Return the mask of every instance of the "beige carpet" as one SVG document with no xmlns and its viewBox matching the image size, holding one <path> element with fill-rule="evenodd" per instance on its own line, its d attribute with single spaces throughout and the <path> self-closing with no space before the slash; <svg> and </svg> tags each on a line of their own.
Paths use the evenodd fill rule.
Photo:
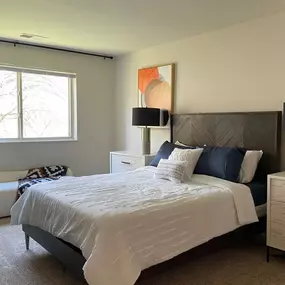
<svg viewBox="0 0 285 285">
<path fill-rule="evenodd" d="M 285 260 L 279 256 L 272 257 L 271 263 L 266 263 L 265 258 L 265 247 L 260 244 L 248 244 L 240 247 L 233 247 L 204 255 L 186 261 L 182 264 L 178 264 L 171 266 L 166 270 L 160 270 L 141 279 L 136 285 L 209 285 L 214 284 L 253 285 L 257 284 L 264 285 L 266 284 L 279 285 L 285 284 Z M 25 248 L 24 237 L 19 226 L 8 226 L 9 220 L 3 218 L 0 222 L 0 285 L 79 285 L 86 284 L 75 279 L 68 273 L 63 271 L 60 263 L 56 260 L 35 242 L 31 241 L 31 250 L 26 252 Z"/>
</svg>

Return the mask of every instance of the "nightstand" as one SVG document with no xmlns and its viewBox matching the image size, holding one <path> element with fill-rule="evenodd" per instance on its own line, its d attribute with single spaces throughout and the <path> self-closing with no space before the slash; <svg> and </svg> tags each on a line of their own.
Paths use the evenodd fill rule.
<svg viewBox="0 0 285 285">
<path fill-rule="evenodd" d="M 116 173 L 130 171 L 137 169 L 137 168 L 149 165 L 149 164 L 154 157 L 156 155 L 148 155 L 136 154 L 125 151 L 118 151 L 114 152 L 110 152 L 110 173 Z"/>
<path fill-rule="evenodd" d="M 285 172 L 280 172 L 274 174 L 268 175 L 267 190 L 267 261 L 269 261 L 269 251 L 270 247 L 285 251 Z"/>
</svg>

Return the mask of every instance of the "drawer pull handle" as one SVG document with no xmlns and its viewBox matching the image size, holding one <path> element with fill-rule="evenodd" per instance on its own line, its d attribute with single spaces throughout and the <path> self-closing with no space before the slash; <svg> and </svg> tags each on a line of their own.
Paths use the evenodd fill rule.
<svg viewBox="0 0 285 285">
<path fill-rule="evenodd" d="M 122 161 L 120 162 L 123 164 L 130 165 L 131 163 L 130 162 Z"/>
</svg>

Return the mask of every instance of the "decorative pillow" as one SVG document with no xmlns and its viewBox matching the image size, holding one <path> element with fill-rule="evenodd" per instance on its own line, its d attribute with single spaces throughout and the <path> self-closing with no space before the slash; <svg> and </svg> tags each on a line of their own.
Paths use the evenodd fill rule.
<svg viewBox="0 0 285 285">
<path fill-rule="evenodd" d="M 175 143 L 176 145 L 189 148 L 201 148 L 197 146 L 196 147 L 188 145 L 185 144 L 177 140 Z M 207 146 L 208 145 L 204 144 L 203 147 Z"/>
<path fill-rule="evenodd" d="M 188 163 L 187 165 L 185 174 L 187 179 L 191 179 L 192 176 L 197 163 L 201 154 L 202 154 L 203 150 L 203 148 L 195 149 L 181 149 L 175 148 L 169 157 L 169 160 L 183 161 L 187 161 Z"/>
<path fill-rule="evenodd" d="M 28 179 L 40 178 L 47 177 L 52 177 L 65 176 L 67 172 L 68 168 L 68 167 L 60 165 L 56 165 L 52 166 L 48 166 L 30 169 L 29 170 L 25 178 Z"/>
<path fill-rule="evenodd" d="M 187 165 L 187 161 L 179 161 L 164 159 L 160 159 L 159 163 L 155 171 L 154 176 L 157 179 L 164 179 L 169 180 L 176 183 L 180 183 L 184 181 L 183 180 L 184 175 Z"/>
<path fill-rule="evenodd" d="M 238 181 L 239 174 L 241 166 L 245 153 L 237 148 L 223 147 L 208 147 L 206 146 L 198 161 L 198 162 L 194 171 L 195 174 L 200 174 L 212 176 L 234 182 Z"/>
<path fill-rule="evenodd" d="M 48 177 L 40 178 L 28 179 L 19 179 L 18 182 L 18 194 L 20 195 L 24 194 L 25 190 L 26 190 L 32 186 L 36 184 L 43 183 L 59 179 L 60 177 L 60 176 L 58 177 Z"/>
<path fill-rule="evenodd" d="M 180 142 L 181 141 L 176 141 L 175 144 L 179 146 L 188 147 L 192 147 L 190 146 L 189 146 Z"/>
<path fill-rule="evenodd" d="M 247 183 L 251 182 L 254 177 L 258 164 L 263 154 L 263 151 L 257 151 L 249 150 L 247 151 L 246 151 L 241 167 L 239 174 L 239 182 L 242 183 Z"/>
<path fill-rule="evenodd" d="M 167 141 L 165 141 L 161 146 L 159 150 L 153 159 L 150 163 L 150 166 L 154 166 L 157 167 L 160 160 L 161 159 L 168 159 L 170 155 L 175 148 L 186 149 L 193 149 L 193 147 L 187 147 L 181 146 L 171 143 Z"/>
<path fill-rule="evenodd" d="M 66 175 L 68 171 L 68 167 L 60 165 L 56 165 L 54 166 L 50 166 L 35 168 L 29 169 L 29 170 L 25 178 L 21 179 L 18 180 L 18 194 L 21 195 L 25 192 L 25 190 L 35 184 L 42 183 L 58 179 L 62 176 L 66 176 Z"/>
</svg>

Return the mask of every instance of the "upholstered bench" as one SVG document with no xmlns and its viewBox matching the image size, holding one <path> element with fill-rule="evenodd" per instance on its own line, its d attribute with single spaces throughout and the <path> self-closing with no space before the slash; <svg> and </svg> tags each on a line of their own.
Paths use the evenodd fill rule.
<svg viewBox="0 0 285 285">
<path fill-rule="evenodd" d="M 10 216 L 10 212 L 11 208 L 15 202 L 17 197 L 18 183 L 18 179 L 25 177 L 28 171 L 24 170 L 25 171 L 0 171 L 0 218 Z M 69 169 L 68 168 L 67 175 L 69 176 L 73 175 L 71 170 Z"/>
<path fill-rule="evenodd" d="M 17 195 L 18 183 L 18 179 L 23 178 L 27 173 L 27 171 L 1 171 L 0 174 L 0 218 L 5 217 L 10 215 L 10 210 L 12 206 L 16 200 Z"/>
</svg>

